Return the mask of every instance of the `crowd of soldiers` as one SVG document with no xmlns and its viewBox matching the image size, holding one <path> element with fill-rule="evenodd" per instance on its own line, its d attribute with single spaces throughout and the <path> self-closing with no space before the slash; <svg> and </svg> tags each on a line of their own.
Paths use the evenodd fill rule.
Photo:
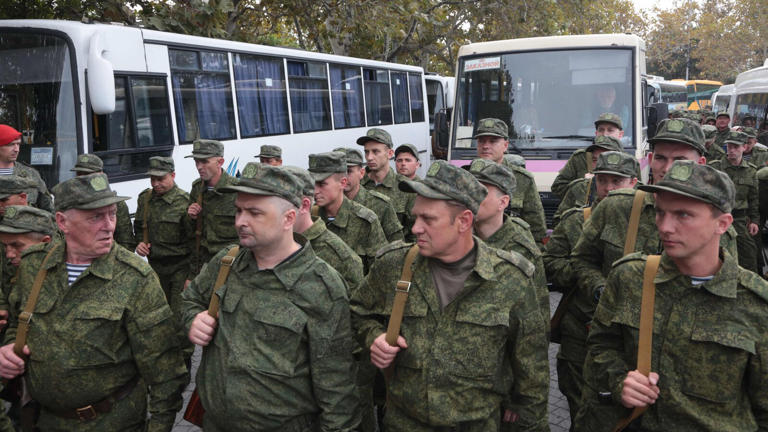
<svg viewBox="0 0 768 432">
<path fill-rule="evenodd" d="M 3 327 L 0 370 L 12 410 L 0 420 L 0 431 L 170 431 L 182 401 L 194 345 L 203 346 L 196 382 L 205 431 L 428 431 L 548 431 L 549 341 L 560 342 L 556 368 L 575 431 L 610 431 L 632 412 L 646 412 L 628 424 L 628 431 L 754 431 L 768 428 L 768 284 L 755 272 L 762 267 L 758 179 L 768 178 L 768 151 L 755 145 L 756 133 L 748 125 L 732 129 L 719 113 L 708 127 L 709 116 L 675 112 L 649 141 L 650 184 L 640 182 L 640 162 L 622 149 L 622 118 L 607 112 L 595 120 L 595 138 L 589 146 L 573 153 L 551 188 L 563 199 L 549 237 L 535 180 L 520 156 L 508 154 L 508 125 L 500 119 L 481 119 L 476 125 L 477 158 L 464 167 L 434 160 L 423 179 L 415 174 L 422 161 L 414 145 L 396 145 L 387 131 L 373 127 L 352 146 L 309 155 L 306 168 L 283 166 L 281 148 L 266 144 L 237 177 L 224 171 L 224 144 L 214 140 L 195 140 L 191 155 L 199 175 L 188 194 L 176 185 L 173 158 L 156 156 L 149 159 L 150 187 L 139 194 L 133 225 L 124 198 L 111 189 L 101 159 L 92 154 L 79 155 L 72 178 L 48 189 L 34 170 L 16 160 L 22 135 L 10 126 L 0 124 L 0 240 L 2 244 L 0 322 Z M 648 284 L 657 289 L 650 315 L 652 342 L 644 339 L 649 314 L 645 301 Z M 548 285 L 565 293 L 552 321 Z"/>
</svg>

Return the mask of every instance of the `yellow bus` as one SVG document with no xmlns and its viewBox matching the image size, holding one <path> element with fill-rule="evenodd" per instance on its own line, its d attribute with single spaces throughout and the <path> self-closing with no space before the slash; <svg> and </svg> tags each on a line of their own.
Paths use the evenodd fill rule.
<svg viewBox="0 0 768 432">
<path fill-rule="evenodd" d="M 723 84 L 722 82 L 709 80 L 687 80 L 677 79 L 672 81 L 684 82 L 687 89 L 687 97 L 688 107 L 687 109 L 692 110 L 709 109 L 711 106 L 711 97 Z"/>
</svg>

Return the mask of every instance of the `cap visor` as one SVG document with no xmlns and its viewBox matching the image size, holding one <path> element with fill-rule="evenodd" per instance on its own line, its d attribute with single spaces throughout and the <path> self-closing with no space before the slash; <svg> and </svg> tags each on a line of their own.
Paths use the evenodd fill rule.
<svg viewBox="0 0 768 432">
<path fill-rule="evenodd" d="M 451 200 L 455 199 L 451 197 L 431 188 L 421 181 L 409 180 L 404 180 L 399 182 L 398 186 L 400 190 L 404 192 L 414 193 L 428 198 L 446 200 Z"/>
<path fill-rule="evenodd" d="M 5 225 L 0 225 L 0 233 L 17 234 L 21 234 L 26 233 L 33 232 L 33 230 L 29 229 L 13 227 Z"/>
<path fill-rule="evenodd" d="M 170 174 L 170 172 L 158 170 L 151 170 L 146 173 L 146 174 L 151 176 L 162 177 L 168 174 Z"/>
<path fill-rule="evenodd" d="M 654 145 L 659 142 L 670 142 L 682 144 L 687 145 L 694 149 L 698 151 L 702 151 L 701 150 L 693 144 L 685 141 L 672 138 L 652 138 L 647 141 L 651 144 Z"/>
<path fill-rule="evenodd" d="M 366 136 L 364 136 L 357 139 L 356 142 L 359 145 L 363 145 L 369 141 L 373 141 L 374 139 L 370 137 Z"/>
<path fill-rule="evenodd" d="M 252 187 L 243 185 L 230 185 L 230 186 L 221 187 L 220 191 L 225 192 L 241 192 L 250 194 L 254 195 L 277 196 L 281 196 L 274 192 Z"/>
<path fill-rule="evenodd" d="M 130 197 L 120 196 L 113 196 L 104 198 L 91 202 L 79 205 L 75 205 L 70 208 L 88 210 L 95 209 L 108 206 L 122 201 L 126 201 L 130 199 Z"/>
<path fill-rule="evenodd" d="M 323 181 L 332 175 L 337 173 L 331 172 L 314 172 L 310 171 L 310 174 L 315 182 Z"/>
<path fill-rule="evenodd" d="M 644 191 L 653 193 L 660 192 L 668 192 L 684 196 L 704 202 L 709 204 L 709 201 L 707 201 L 698 196 L 682 191 L 678 189 L 666 186 L 656 185 L 641 185 L 637 188 Z"/>
<path fill-rule="evenodd" d="M 506 139 L 508 137 L 495 133 L 485 132 L 487 133 L 482 133 L 474 135 L 472 139 L 476 139 L 482 136 L 492 136 L 504 138 Z"/>
<path fill-rule="evenodd" d="M 206 154 L 196 153 L 198 154 L 193 153 L 184 157 L 185 158 L 203 159 L 207 159 L 213 157 L 221 157 L 221 156 L 213 154 Z"/>
<path fill-rule="evenodd" d="M 616 171 L 605 170 L 602 170 L 598 171 L 593 171 L 593 174 L 607 174 L 630 178 L 634 176 L 624 173 L 623 173 Z"/>
<path fill-rule="evenodd" d="M 101 172 L 96 170 L 88 168 L 80 168 L 76 167 L 69 170 L 72 172 L 85 173 L 94 173 Z"/>
</svg>

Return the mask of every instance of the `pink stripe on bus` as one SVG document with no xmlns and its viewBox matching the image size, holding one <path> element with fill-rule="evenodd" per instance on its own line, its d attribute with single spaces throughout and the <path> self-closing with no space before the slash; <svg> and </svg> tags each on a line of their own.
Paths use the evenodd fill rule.
<svg viewBox="0 0 768 432">
<path fill-rule="evenodd" d="M 559 172 L 560 169 L 565 166 L 567 160 L 534 160 L 526 159 L 526 169 L 532 172 Z M 471 163 L 471 160 L 465 159 L 460 160 L 451 160 L 450 163 L 460 167 Z"/>
</svg>

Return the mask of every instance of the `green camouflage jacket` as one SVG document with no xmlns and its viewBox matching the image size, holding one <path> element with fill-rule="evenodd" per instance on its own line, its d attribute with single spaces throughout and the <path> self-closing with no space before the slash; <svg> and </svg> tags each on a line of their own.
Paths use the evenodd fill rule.
<svg viewBox="0 0 768 432">
<path fill-rule="evenodd" d="M 23 163 L 16 161 L 14 164 L 14 169 L 13 174 L 22 177 L 32 178 L 37 184 L 36 190 L 29 194 L 28 199 L 29 204 L 35 207 L 54 213 L 54 207 L 52 199 L 44 181 L 39 174 L 37 170 Z"/>
<path fill-rule="evenodd" d="M 16 338 L 19 314 L 25 306 L 34 280 L 45 256 L 53 246 L 58 246 L 46 265 L 48 272 L 35 307 L 27 341 L 31 354 L 27 366 L 26 380 L 31 397 L 45 407 L 62 410 L 84 407 L 107 397 L 138 374 L 143 379 L 126 400 L 132 403 L 118 404 L 109 414 L 99 414 L 95 420 L 88 422 L 58 417 L 43 408 L 38 426 L 43 430 L 67 430 L 90 431 L 123 430 L 142 425 L 146 421 L 148 431 L 171 431 L 177 411 L 182 407 L 181 393 L 187 381 L 187 374 L 178 345 L 177 328 L 155 273 L 141 258 L 114 244 L 109 253 L 96 259 L 70 287 L 67 281 L 66 252 L 63 240 L 56 238 L 52 243 L 33 245 L 25 251 L 17 279 L 10 296 L 10 317 L 4 343 L 12 343 Z M 149 388 L 149 421 L 145 419 L 147 412 L 147 384 Z"/>
<path fill-rule="evenodd" d="M 768 430 L 768 333 L 768 284 L 757 275 L 739 267 L 735 258 L 721 251 L 722 266 L 712 280 L 697 286 L 692 285 L 690 277 L 681 274 L 670 258 L 663 254 L 660 268 L 655 278 L 656 289 L 650 370 L 659 374 L 659 397 L 638 421 L 642 431 L 719 432 Z M 583 392 L 585 407 L 580 412 L 576 423 L 582 431 L 610 431 L 615 420 L 630 412 L 620 405 L 622 382 L 629 370 L 635 370 L 645 254 L 635 253 L 616 263 L 594 317 L 588 341 L 588 357 L 584 364 L 584 374 L 587 385 Z M 598 402 L 598 392 L 610 392 L 613 403 Z"/>
<path fill-rule="evenodd" d="M 274 268 L 260 271 L 250 249 L 242 248 L 236 257 L 227 281 L 217 292 L 221 300 L 218 325 L 214 338 L 204 350 L 196 380 L 200 397 L 206 412 L 204 430 L 209 431 L 253 431 L 280 430 L 283 425 L 298 417 L 309 416 L 315 418 L 319 431 L 354 431 L 358 424 L 357 401 L 348 298 L 344 281 L 336 271 L 316 256 L 308 242 L 296 234 L 302 248 Z M 185 326 L 187 331 L 196 315 L 208 308 L 212 287 L 219 271 L 220 261 L 229 248 L 225 248 L 212 259 L 183 293 Z"/>
<path fill-rule="evenodd" d="M 709 162 L 717 160 L 725 157 L 726 153 L 723 149 L 721 145 L 718 145 L 714 143 L 707 148 L 704 155 L 708 163 Z"/>
<path fill-rule="evenodd" d="M 553 217 L 553 230 L 560 223 L 565 213 L 570 209 L 582 207 L 586 205 L 592 205 L 596 197 L 596 185 L 594 180 L 590 182 L 589 179 L 582 178 L 573 181 L 568 185 L 564 196 L 559 204 L 557 209 Z M 587 197 L 587 186 L 589 186 L 589 197 Z"/>
<path fill-rule="evenodd" d="M 543 261 L 548 281 L 552 283 L 557 290 L 562 291 L 566 291 L 572 288 L 576 282 L 576 278 L 571 263 L 571 253 L 582 232 L 582 228 L 584 221 L 583 208 L 573 208 L 564 212 L 559 223 L 550 236 L 543 255 Z"/>
<path fill-rule="evenodd" d="M 129 210 L 125 201 L 121 201 L 117 203 L 116 225 L 113 237 L 118 244 L 133 253 L 138 243 L 135 238 Z"/>
<path fill-rule="evenodd" d="M 574 247 L 572 265 L 578 279 L 578 289 L 586 291 L 585 295 L 594 296 L 596 289 L 605 285 L 605 278 L 612 268 L 614 262 L 623 257 L 623 252 L 632 204 L 636 190 L 627 188 L 613 191 L 594 208 L 590 218 L 584 225 L 582 235 Z M 643 203 L 635 247 L 635 251 L 651 254 L 661 253 L 662 248 L 655 222 L 654 194 L 647 194 Z M 737 256 L 736 232 L 732 226 L 721 238 L 720 243 L 732 256 Z"/>
<path fill-rule="evenodd" d="M 404 236 L 408 237 L 413 221 L 410 213 L 417 194 L 403 192 L 398 188 L 399 181 L 405 179 L 403 176 L 396 174 L 394 169 L 390 168 L 382 183 L 378 184 L 367 175 L 361 180 L 361 186 L 380 193 L 390 198 L 400 223 L 403 228 Z"/>
<path fill-rule="evenodd" d="M 234 224 L 236 208 L 233 204 L 238 194 L 230 192 L 218 192 L 222 187 L 232 185 L 235 179 L 223 171 L 220 178 L 213 190 L 207 190 L 200 178 L 196 179 L 193 183 L 189 198 L 189 205 L 196 203 L 201 193 L 203 194 L 202 212 L 197 216 L 202 218 L 202 230 L 200 244 L 200 256 L 196 255 L 195 248 L 196 244 L 195 235 L 197 221 L 186 215 L 187 229 L 191 233 L 190 250 L 192 255 L 191 260 L 191 278 L 198 273 L 199 268 L 213 256 L 226 246 L 239 243 L 239 238 Z"/>
<path fill-rule="evenodd" d="M 319 216 L 325 222 L 327 229 L 334 233 L 350 246 L 361 259 L 366 273 L 373 261 L 377 251 L 387 243 L 382 229 L 375 213 L 362 205 L 344 197 L 343 202 L 336 216 L 331 221 L 327 216 L 323 207 L 319 208 Z"/>
<path fill-rule="evenodd" d="M 562 199 L 564 198 L 569 186 L 574 180 L 583 179 L 585 175 L 589 172 L 587 164 L 593 161 L 587 161 L 588 152 L 584 149 L 578 149 L 573 153 L 564 166 L 559 172 L 552 184 L 551 188 L 552 192 Z"/>
<path fill-rule="evenodd" d="M 341 274 L 347 284 L 348 290 L 355 290 L 364 277 L 362 259 L 339 237 L 335 234 L 327 229 L 324 221 L 320 218 L 313 218 L 313 225 L 301 233 L 310 243 L 317 256 L 329 264 L 337 271 Z"/>
<path fill-rule="evenodd" d="M 727 159 L 716 160 L 709 164 L 715 168 L 726 173 L 732 180 L 736 188 L 736 197 L 732 212 L 734 219 L 743 220 L 749 219 L 751 222 L 759 223 L 759 204 L 757 172 L 755 166 L 743 159 L 741 164 L 736 166 L 732 165 Z"/>
<path fill-rule="evenodd" d="M 730 133 L 730 128 L 725 128 L 724 130 L 720 131 L 717 132 L 713 145 L 720 147 L 722 149 L 725 141 L 728 137 Z"/>
<path fill-rule="evenodd" d="M 514 213 L 530 225 L 530 230 L 532 235 L 538 246 L 546 235 L 546 222 L 543 207 L 534 178 L 532 173 L 521 167 L 512 164 L 505 159 L 502 164 L 514 172 L 516 180 L 516 188 L 514 194 L 510 198 L 510 207 Z"/>
<path fill-rule="evenodd" d="M 394 208 L 389 197 L 376 191 L 360 187 L 352 201 L 359 203 L 373 211 L 377 216 L 384 232 L 387 242 L 390 242 L 404 239 L 403 227 L 400 223 Z"/>
<path fill-rule="evenodd" d="M 534 269 L 530 262 L 517 253 L 491 248 L 475 237 L 478 249 L 476 263 L 460 295 L 442 310 L 429 268 L 428 259 L 418 255 L 413 266 L 413 278 L 401 328 L 401 335 L 407 340 L 408 348 L 400 351 L 394 361 L 394 374 L 389 383 L 389 402 L 420 422 L 434 426 L 454 426 L 461 422 L 488 418 L 499 413 L 501 401 L 506 397 L 513 403 L 512 410 L 521 415 L 516 425 L 520 431 L 548 431 L 547 401 L 549 378 L 547 355 L 548 342 L 534 289 L 529 285 Z M 353 292 L 351 303 L 353 322 L 360 343 L 369 348 L 374 339 L 384 332 L 392 309 L 396 283 L 400 278 L 405 256 L 412 244 L 395 241 L 381 250 L 373 266 L 358 290 Z"/>
<path fill-rule="evenodd" d="M 175 186 L 163 195 L 156 195 L 151 188 L 146 189 L 138 196 L 138 204 L 134 222 L 135 238 L 141 242 L 143 238 L 144 212 L 148 211 L 147 223 L 148 237 L 150 248 L 149 260 L 177 257 L 177 259 L 186 261 L 189 257 L 190 249 L 190 238 L 195 234 L 187 232 L 188 226 L 185 221 L 189 204 L 189 194 Z M 144 210 L 149 196 L 148 210 Z"/>
<path fill-rule="evenodd" d="M 760 147 L 755 146 L 750 154 L 744 154 L 745 158 L 758 169 L 763 167 L 768 164 L 768 150 Z"/>
</svg>

